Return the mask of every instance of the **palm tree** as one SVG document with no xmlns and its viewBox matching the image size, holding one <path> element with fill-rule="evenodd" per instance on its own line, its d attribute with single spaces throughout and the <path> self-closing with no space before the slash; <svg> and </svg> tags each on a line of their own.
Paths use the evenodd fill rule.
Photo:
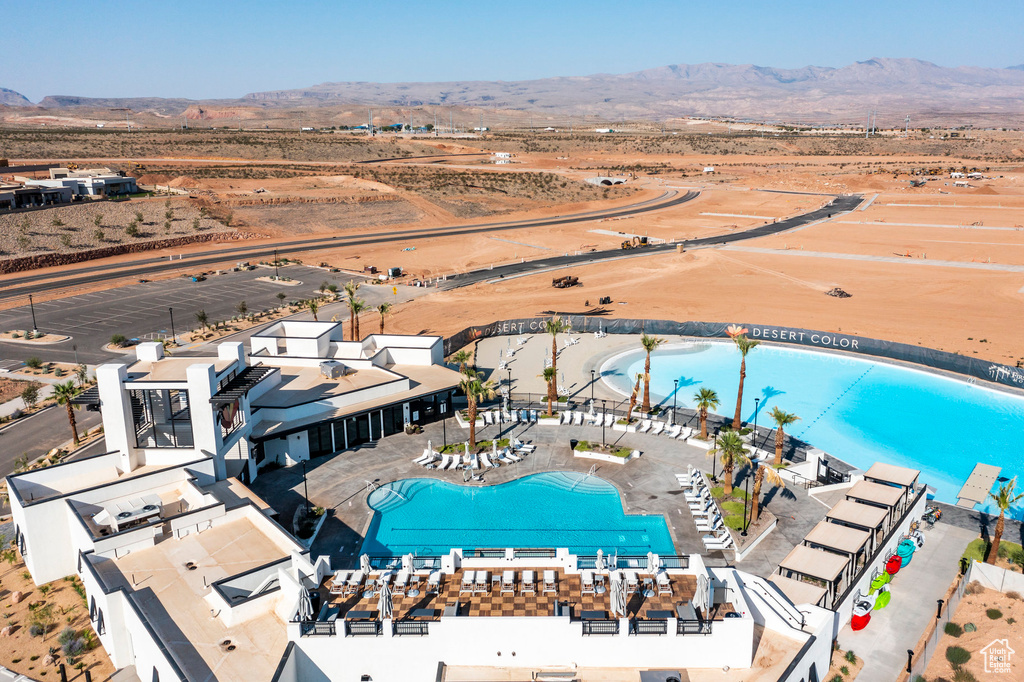
<svg viewBox="0 0 1024 682">
<path fill-rule="evenodd" d="M 1005 526 L 1004 519 L 1006 511 L 1022 498 L 1024 498 L 1024 493 L 1015 494 L 1016 476 L 1007 483 L 1000 485 L 997 493 L 989 493 L 989 496 L 1000 510 L 992 541 L 986 560 L 990 564 L 995 564 L 998 554 L 999 547 Z"/>
<path fill-rule="evenodd" d="M 200 324 L 201 330 L 205 330 L 209 325 L 209 319 L 207 314 L 204 309 L 202 309 L 195 314 L 196 321 Z"/>
<path fill-rule="evenodd" d="M 84 387 L 89 381 L 88 370 L 86 364 L 80 364 L 76 366 L 75 371 L 75 375 L 80 387 Z"/>
<path fill-rule="evenodd" d="M 546 367 L 541 376 L 545 381 L 547 388 L 548 408 L 547 413 L 548 417 L 553 415 L 553 405 L 557 400 L 557 388 L 556 370 L 552 367 Z"/>
<path fill-rule="evenodd" d="M 757 463 L 752 494 L 750 518 L 752 523 L 759 517 L 760 505 L 759 498 L 762 485 L 766 479 L 772 486 L 779 487 L 786 487 L 783 480 L 776 469 L 763 463 Z"/>
<path fill-rule="evenodd" d="M 642 412 L 649 413 L 651 409 L 650 402 L 650 360 L 651 352 L 666 342 L 666 339 L 650 336 L 645 333 L 641 336 L 641 343 L 646 353 L 644 373 L 644 384 L 643 401 L 641 409 Z"/>
<path fill-rule="evenodd" d="M 360 285 L 354 281 L 349 281 L 344 286 L 344 290 L 347 297 L 347 302 L 350 308 L 350 340 L 356 340 L 355 335 L 356 325 L 355 318 L 356 314 L 354 305 L 358 300 L 356 296 L 356 292 Z"/>
<path fill-rule="evenodd" d="M 493 381 L 483 381 L 483 373 L 472 370 L 463 373 L 459 386 L 466 396 L 468 419 L 470 425 L 469 444 L 470 448 L 476 448 L 475 431 L 475 422 L 477 414 L 477 405 L 479 401 L 493 398 L 495 394 L 495 386 Z"/>
<path fill-rule="evenodd" d="M 318 301 L 314 299 L 311 299 L 306 302 L 306 306 L 312 314 L 314 321 L 318 321 L 318 317 L 319 305 Z"/>
<path fill-rule="evenodd" d="M 356 299 L 350 306 L 351 309 L 354 316 L 355 332 L 356 340 L 361 340 L 360 323 L 359 314 L 369 309 L 369 306 L 361 299 Z"/>
<path fill-rule="evenodd" d="M 723 487 L 725 495 L 731 495 L 733 488 L 733 472 L 736 467 L 749 463 L 748 452 L 738 432 L 729 430 L 720 434 L 717 447 L 708 450 L 708 457 L 718 456 L 722 467 Z"/>
<path fill-rule="evenodd" d="M 562 320 L 560 316 L 556 316 L 545 322 L 545 331 L 552 335 L 552 358 L 551 369 L 557 370 L 557 335 L 564 332 L 568 332 L 570 328 L 570 324 Z"/>
<path fill-rule="evenodd" d="M 236 306 L 236 310 L 241 317 L 245 317 L 248 311 L 248 307 L 245 300 L 241 300 Z"/>
<path fill-rule="evenodd" d="M 740 377 L 738 389 L 738 393 L 734 418 L 732 425 L 733 429 L 740 429 L 742 422 L 741 418 L 743 390 L 746 373 L 745 359 L 749 351 L 756 347 L 761 342 L 749 339 L 746 335 L 747 330 L 737 328 L 731 325 L 729 333 L 732 339 L 741 353 Z"/>
<path fill-rule="evenodd" d="M 380 316 L 380 325 L 379 332 L 382 336 L 385 331 L 385 316 L 389 314 L 394 307 L 392 303 L 384 302 L 375 307 Z"/>
<path fill-rule="evenodd" d="M 471 354 L 466 349 L 462 349 L 451 355 L 451 361 L 459 364 L 459 372 L 465 373 L 467 369 L 468 363 L 471 358 Z"/>
<path fill-rule="evenodd" d="M 720 400 L 715 390 L 708 388 L 700 388 L 694 396 L 698 410 L 700 425 L 700 437 L 706 440 L 708 436 L 707 429 L 707 418 L 709 410 L 715 410 L 720 404 Z"/>
<path fill-rule="evenodd" d="M 779 467 L 782 463 L 782 452 L 785 436 L 784 427 L 789 425 L 800 419 L 797 415 L 783 411 L 776 405 L 769 415 L 776 424 L 775 445 L 775 456 L 774 465 Z"/>
<path fill-rule="evenodd" d="M 78 393 L 73 381 L 55 384 L 53 394 L 58 405 L 65 405 L 73 437 L 74 446 L 78 447 L 80 440 L 77 430 L 77 426 L 74 411 L 78 406 L 73 404 L 72 401 Z"/>
<path fill-rule="evenodd" d="M 634 387 L 631 393 L 628 411 L 627 410 L 626 422 L 627 426 L 631 422 L 632 418 L 632 413 L 636 405 L 640 389 L 640 385 L 643 377 L 643 374 L 637 373 Z"/>
</svg>

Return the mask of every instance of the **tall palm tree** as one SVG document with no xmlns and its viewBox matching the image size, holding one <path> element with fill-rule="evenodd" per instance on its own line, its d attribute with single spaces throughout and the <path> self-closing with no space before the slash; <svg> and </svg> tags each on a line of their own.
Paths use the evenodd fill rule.
<svg viewBox="0 0 1024 682">
<path fill-rule="evenodd" d="M 666 342 L 666 339 L 650 336 L 645 333 L 641 336 L 641 344 L 646 353 L 644 373 L 644 383 L 643 402 L 641 408 L 642 412 L 649 413 L 651 409 L 650 400 L 650 364 L 651 352 Z"/>
<path fill-rule="evenodd" d="M 356 299 L 350 306 L 354 316 L 355 332 L 355 340 L 361 340 L 360 323 L 359 314 L 369 309 L 369 306 L 361 299 Z"/>
<path fill-rule="evenodd" d="M 732 425 L 734 429 L 740 429 L 742 422 L 741 417 L 743 392 L 746 373 L 746 367 L 745 363 L 746 357 L 750 350 L 756 347 L 760 342 L 749 339 L 745 334 L 746 330 L 742 330 L 731 337 L 741 354 L 740 375 L 735 413 Z"/>
<path fill-rule="evenodd" d="M 77 426 L 74 411 L 78 406 L 73 404 L 72 400 L 78 393 L 73 381 L 66 381 L 68 382 L 55 384 L 53 394 L 58 405 L 65 405 L 69 421 L 73 436 L 73 443 L 77 447 L 80 441 L 77 430 Z"/>
<path fill-rule="evenodd" d="M 483 381 L 483 373 L 472 370 L 464 372 L 459 387 L 467 397 L 467 405 L 468 419 L 470 426 L 469 442 L 470 448 L 475 448 L 476 444 L 475 424 L 477 413 L 477 406 L 479 401 L 493 398 L 495 394 L 495 386 L 493 381 Z"/>
<path fill-rule="evenodd" d="M 759 517 L 760 506 L 760 502 L 759 498 L 762 485 L 766 479 L 772 486 L 779 487 L 786 487 L 783 480 L 776 469 L 763 463 L 758 463 L 755 470 L 750 515 L 751 523 Z"/>
<path fill-rule="evenodd" d="M 545 381 L 547 388 L 548 408 L 547 413 L 548 417 L 553 415 L 553 405 L 557 400 L 557 383 L 556 370 L 552 367 L 546 367 L 541 376 Z"/>
<path fill-rule="evenodd" d="M 639 394 L 641 381 L 642 381 L 643 374 L 638 373 L 635 380 L 635 384 L 631 393 L 628 411 L 627 410 L 626 422 L 627 426 L 631 422 L 633 411 L 636 405 Z"/>
<path fill-rule="evenodd" d="M 698 410 L 700 426 L 700 437 L 706 440 L 708 436 L 707 429 L 707 423 L 708 411 L 717 409 L 720 404 L 720 400 L 716 391 L 710 388 L 701 388 L 695 393 L 694 398 Z"/>
<path fill-rule="evenodd" d="M 557 338 L 558 334 L 570 331 L 570 324 L 559 316 L 555 316 L 545 323 L 545 331 L 552 335 L 552 361 L 551 368 L 557 371 Z"/>
<path fill-rule="evenodd" d="M 380 319 L 380 325 L 379 332 L 382 336 L 385 332 L 385 316 L 389 314 L 395 305 L 388 302 L 383 302 L 376 307 L 376 311 L 379 313 Z"/>
<path fill-rule="evenodd" d="M 729 430 L 719 434 L 717 447 L 708 450 L 708 457 L 718 456 L 722 467 L 723 487 L 725 495 L 731 495 L 733 490 L 733 472 L 735 468 L 749 463 L 748 451 L 738 432 Z"/>
<path fill-rule="evenodd" d="M 360 285 L 354 281 L 349 281 L 344 285 L 344 289 L 346 296 L 346 300 L 350 309 L 350 340 L 356 340 L 356 323 L 355 318 L 356 314 L 354 306 L 358 300 L 356 293 Z"/>
<path fill-rule="evenodd" d="M 1024 493 L 1015 494 L 1016 476 L 1007 483 L 1000 485 L 997 493 L 989 493 L 989 497 L 993 500 L 1000 511 L 986 562 L 990 564 L 995 564 L 998 554 L 999 547 L 1005 526 L 1004 520 L 1005 514 L 1017 501 L 1024 497 Z"/>
<path fill-rule="evenodd" d="M 306 306 L 312 314 L 314 321 L 318 321 L 318 317 L 319 305 L 318 301 L 314 299 L 307 300 Z"/>
<path fill-rule="evenodd" d="M 196 321 L 200 324 L 201 330 L 205 330 L 209 325 L 209 320 L 208 315 L 204 309 L 202 309 L 195 313 L 195 317 Z"/>
<path fill-rule="evenodd" d="M 80 387 L 84 387 L 89 382 L 88 367 L 84 364 L 80 364 L 75 367 L 75 375 Z"/>
<path fill-rule="evenodd" d="M 785 436 L 784 428 L 789 425 L 800 419 L 797 415 L 783 411 L 778 406 L 774 406 L 769 416 L 772 418 L 776 425 L 775 442 L 775 454 L 774 465 L 778 466 L 782 464 L 782 453 Z"/>
<path fill-rule="evenodd" d="M 471 354 L 466 349 L 462 349 L 451 355 L 451 361 L 459 364 L 459 372 L 465 373 L 467 369 L 468 363 L 471 358 Z"/>
</svg>

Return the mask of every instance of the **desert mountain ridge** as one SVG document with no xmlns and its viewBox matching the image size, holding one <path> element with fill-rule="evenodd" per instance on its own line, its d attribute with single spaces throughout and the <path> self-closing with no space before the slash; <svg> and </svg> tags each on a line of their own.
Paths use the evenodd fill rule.
<svg viewBox="0 0 1024 682">
<path fill-rule="evenodd" d="M 261 119 L 260 109 L 395 107 L 404 108 L 458 107 L 509 111 L 528 111 L 537 115 L 595 117 L 610 120 L 659 119 L 689 116 L 725 116 L 763 120 L 818 122 L 859 122 L 874 108 L 894 119 L 909 115 L 918 121 L 937 116 L 981 116 L 1015 125 L 1024 119 L 1019 103 L 1024 97 L 1024 64 L 1005 68 L 945 67 L 913 58 L 875 58 L 838 68 L 809 66 L 793 69 L 714 63 L 668 65 L 624 74 L 598 74 L 518 81 L 384 82 L 331 82 L 295 89 L 249 93 L 238 99 L 192 100 L 177 98 L 94 98 L 60 95 L 47 96 L 36 106 L 14 91 L 0 89 L 0 104 L 12 107 L 39 107 L 44 109 L 93 108 L 129 108 L 168 117 L 194 118 L 197 109 L 217 118 Z"/>
</svg>

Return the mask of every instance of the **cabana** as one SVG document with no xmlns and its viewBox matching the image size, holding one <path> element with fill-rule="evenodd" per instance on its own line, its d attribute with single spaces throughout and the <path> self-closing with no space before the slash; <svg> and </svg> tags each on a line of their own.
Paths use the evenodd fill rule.
<svg viewBox="0 0 1024 682">
<path fill-rule="evenodd" d="M 849 565 L 849 559 L 839 555 L 798 544 L 779 565 L 779 574 L 785 578 L 810 580 L 812 585 L 818 585 L 826 590 L 828 601 L 826 606 L 830 608 L 844 587 L 843 577 Z"/>
<path fill-rule="evenodd" d="M 901 514 L 908 507 L 917 489 L 917 483 L 921 471 L 879 462 L 875 462 L 864 475 L 864 481 L 895 487 L 902 489 L 903 494 L 896 510 Z"/>
<path fill-rule="evenodd" d="M 830 523 L 866 531 L 871 533 L 868 550 L 872 555 L 884 534 L 884 524 L 889 512 L 882 508 L 848 500 L 841 500 L 826 515 L 826 520 Z"/>
<path fill-rule="evenodd" d="M 795 605 L 804 604 L 811 604 L 815 606 L 824 607 L 823 602 L 827 594 L 827 589 L 804 581 L 788 578 L 777 574 L 769 577 L 769 581 L 781 590 L 784 595 Z"/>
<path fill-rule="evenodd" d="M 903 488 L 862 480 L 853 485 L 847 492 L 845 499 L 886 510 L 886 519 L 885 530 L 889 530 L 898 517 L 898 509 L 904 494 Z"/>
<path fill-rule="evenodd" d="M 861 560 L 867 561 L 868 555 L 868 546 L 871 541 L 871 533 L 866 530 L 858 529 L 822 520 L 804 537 L 804 545 L 814 549 L 818 549 L 831 552 L 848 558 L 850 562 L 846 576 L 847 580 L 851 580 L 859 567 Z"/>
</svg>

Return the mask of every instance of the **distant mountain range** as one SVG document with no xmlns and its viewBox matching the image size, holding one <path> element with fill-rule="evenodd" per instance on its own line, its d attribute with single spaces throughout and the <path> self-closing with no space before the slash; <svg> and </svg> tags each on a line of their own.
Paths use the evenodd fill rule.
<svg viewBox="0 0 1024 682">
<path fill-rule="evenodd" d="M 877 58 L 838 68 L 809 66 L 795 69 L 713 63 L 665 66 L 621 75 L 602 74 L 521 81 L 469 81 L 422 83 L 386 83 L 352 82 L 326 83 L 298 89 L 251 93 L 242 98 L 200 101 L 153 98 L 92 98 L 49 95 L 36 106 L 16 92 L 0 89 L 0 103 L 10 107 L 73 108 L 129 108 L 165 116 L 194 116 L 196 111 L 215 113 L 221 107 L 233 111 L 216 117 L 261 118 L 260 109 L 393 107 L 397 108 L 455 107 L 534 112 L 539 115 L 588 116 L 610 120 L 655 119 L 687 116 L 727 116 L 760 120 L 823 122 L 862 120 L 872 108 L 891 119 L 911 115 L 917 124 L 930 117 L 981 116 L 1013 122 L 1024 119 L 1024 64 L 1007 68 L 943 67 L 922 60 Z"/>
</svg>

